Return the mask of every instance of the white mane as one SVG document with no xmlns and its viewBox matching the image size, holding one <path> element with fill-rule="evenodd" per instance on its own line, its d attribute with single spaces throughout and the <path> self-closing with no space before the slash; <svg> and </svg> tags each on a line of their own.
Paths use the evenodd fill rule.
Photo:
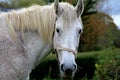
<svg viewBox="0 0 120 80">
<path fill-rule="evenodd" d="M 53 5 L 48 5 L 44 6 L 34 5 L 30 7 L 21 9 L 22 10 L 12 11 L 6 13 L 0 14 L 0 18 L 4 16 L 6 17 L 7 21 L 8 22 L 6 22 L 9 27 L 10 30 L 9 30 L 11 34 L 9 34 L 13 37 L 11 38 L 15 38 L 16 34 L 16 32 L 14 31 L 18 30 L 16 31 L 21 31 L 24 36 L 24 31 L 28 30 L 31 31 L 38 31 L 39 35 L 41 36 L 43 40 L 47 42 L 51 42 L 52 41 L 52 37 L 54 30 L 55 21 L 56 17 L 54 9 L 54 5 L 52 4 Z M 64 16 L 65 24 L 67 25 L 74 20 L 74 16 L 76 16 L 76 14 L 74 10 L 74 7 L 68 3 L 60 3 L 60 5 L 64 10 L 63 14 L 62 15 Z"/>
</svg>

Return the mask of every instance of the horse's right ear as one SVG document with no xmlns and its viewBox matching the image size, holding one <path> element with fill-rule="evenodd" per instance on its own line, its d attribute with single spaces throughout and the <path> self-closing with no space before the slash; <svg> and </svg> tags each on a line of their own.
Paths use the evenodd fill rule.
<svg viewBox="0 0 120 80">
<path fill-rule="evenodd" d="M 58 18 L 63 12 L 63 9 L 61 8 L 59 4 L 59 0 L 55 0 L 54 5 L 55 14 L 57 15 Z"/>
</svg>

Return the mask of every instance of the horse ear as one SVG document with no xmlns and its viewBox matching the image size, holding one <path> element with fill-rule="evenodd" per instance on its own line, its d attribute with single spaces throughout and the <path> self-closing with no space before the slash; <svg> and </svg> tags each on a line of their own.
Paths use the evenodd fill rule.
<svg viewBox="0 0 120 80">
<path fill-rule="evenodd" d="M 59 0 L 55 0 L 54 5 L 54 9 L 57 16 L 58 17 L 63 13 L 63 9 L 61 8 L 59 4 Z"/>
<path fill-rule="evenodd" d="M 77 16 L 78 16 L 79 18 L 80 14 L 81 16 L 84 10 L 84 5 L 83 0 L 78 0 L 76 7 Z"/>
</svg>

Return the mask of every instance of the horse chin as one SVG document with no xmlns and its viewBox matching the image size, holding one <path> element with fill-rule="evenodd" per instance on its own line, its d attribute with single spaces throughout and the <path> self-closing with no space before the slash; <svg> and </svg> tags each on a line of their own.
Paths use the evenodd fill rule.
<svg viewBox="0 0 120 80">
<path fill-rule="evenodd" d="M 64 75 L 63 78 L 63 80 L 73 80 L 73 76 L 69 75 Z"/>
<path fill-rule="evenodd" d="M 73 80 L 73 77 L 74 73 L 70 74 L 66 74 L 62 72 L 62 76 L 63 80 Z"/>
</svg>

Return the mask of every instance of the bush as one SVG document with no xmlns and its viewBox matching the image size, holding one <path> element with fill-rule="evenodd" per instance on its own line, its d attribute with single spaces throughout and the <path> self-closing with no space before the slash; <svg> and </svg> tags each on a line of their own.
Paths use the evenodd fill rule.
<svg viewBox="0 0 120 80">
<path fill-rule="evenodd" d="M 99 55 L 99 58 L 97 59 L 99 59 L 97 63 L 95 64 L 96 68 L 96 70 L 94 78 L 96 80 L 120 80 L 120 53 L 119 55 L 120 50 L 118 49 L 116 50 L 114 50 L 110 51 L 112 50 L 108 51 L 109 50 L 105 51 L 105 54 L 103 54 Z"/>
<path fill-rule="evenodd" d="M 116 37 L 113 43 L 115 47 L 120 48 L 120 31 L 119 29 L 116 35 Z"/>
<path fill-rule="evenodd" d="M 4 8 L 8 8 L 11 9 L 12 7 L 12 9 L 16 8 L 17 9 L 18 8 L 32 6 L 30 5 L 37 4 L 42 5 L 46 4 L 45 0 L 10 0 L 11 2 L 11 4 L 3 3 L 5 2 L 0 2 L 0 6 Z"/>
<path fill-rule="evenodd" d="M 116 37 L 115 37 L 118 31 L 116 26 L 113 22 L 111 18 L 107 15 L 102 13 L 95 13 L 97 14 L 88 15 L 83 17 L 83 21 L 84 27 L 83 33 L 81 39 L 79 50 L 80 51 L 85 51 L 100 50 L 106 48 L 112 45 L 113 45 L 113 43 Z"/>
<path fill-rule="evenodd" d="M 33 4 L 37 4 L 41 5 L 45 4 L 45 1 L 43 0 L 11 0 L 12 2 L 13 9 L 14 8 L 27 7 L 33 5 Z"/>
</svg>

